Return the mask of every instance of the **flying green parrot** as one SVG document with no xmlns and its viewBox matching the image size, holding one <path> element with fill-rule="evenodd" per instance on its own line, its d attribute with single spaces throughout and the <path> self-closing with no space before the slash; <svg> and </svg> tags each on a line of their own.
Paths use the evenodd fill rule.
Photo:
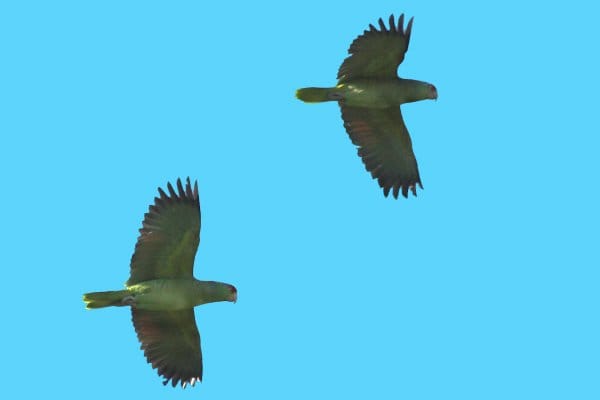
<svg viewBox="0 0 600 400">
<path fill-rule="evenodd" d="M 438 99 L 437 90 L 434 85 L 421 81 L 399 78 L 397 74 L 398 66 L 402 63 L 409 44 L 413 19 L 412 17 L 404 30 L 404 14 L 402 14 L 396 26 L 393 14 L 389 17 L 389 30 L 381 18 L 379 21 L 380 30 L 372 25 L 353 41 L 348 51 L 350 55 L 342 63 L 337 75 L 338 85 L 331 88 L 318 88 L 312 87 L 299 89 L 296 93 L 297 98 L 308 103 L 331 101 L 337 101 L 340 106 L 345 128 L 354 145 L 358 146 L 358 153 L 372 177 L 376 178 L 386 197 L 392 189 L 396 199 L 400 191 L 405 198 L 410 190 L 416 197 L 416 185 L 422 186 L 417 164 L 409 134 L 402 117 L 399 105 L 426 99 Z"/>
<path fill-rule="evenodd" d="M 173 388 L 180 382 L 182 387 L 202 380 L 202 358 L 199 333 L 195 322 L 194 307 L 203 304 L 221 301 L 237 302 L 237 289 L 233 286 L 222 282 L 196 280 L 193 276 L 194 259 L 199 244 L 200 222 L 200 212 L 197 181 L 192 188 L 188 177 L 185 190 L 179 178 L 177 182 L 177 193 L 169 182 L 168 195 L 159 187 L 157 196 L 145 216 L 130 264 L 130 276 L 125 284 L 126 290 L 87 293 L 82 296 L 87 308 L 92 309 L 113 306 L 131 306 L 133 324 L 147 360 L 164 378 L 164 386 L 171 380 Z"/>
</svg>

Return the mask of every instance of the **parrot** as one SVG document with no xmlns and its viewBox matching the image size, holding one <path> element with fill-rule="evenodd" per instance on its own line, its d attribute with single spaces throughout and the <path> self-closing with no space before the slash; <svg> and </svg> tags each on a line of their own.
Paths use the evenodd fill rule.
<svg viewBox="0 0 600 400">
<path fill-rule="evenodd" d="M 398 66 L 402 63 L 409 44 L 414 17 L 410 19 L 404 29 L 404 14 L 400 15 L 397 25 L 393 13 L 389 19 L 389 28 L 380 17 L 378 30 L 373 24 L 352 42 L 348 51 L 349 55 L 343 62 L 338 71 L 336 87 L 327 88 L 309 87 L 296 90 L 296 97 L 304 102 L 313 103 L 337 101 L 340 107 L 344 126 L 353 144 L 358 147 L 358 154 L 373 178 L 377 180 L 386 198 L 392 190 L 394 198 L 398 198 L 400 191 L 406 199 L 409 189 L 416 196 L 416 186 L 423 188 L 410 136 L 402 116 L 400 105 L 427 99 L 437 100 L 438 96 L 437 89 L 433 84 L 416 80 L 399 78 L 397 72 Z"/>
<path fill-rule="evenodd" d="M 199 333 L 195 321 L 194 307 L 208 303 L 226 301 L 235 303 L 238 299 L 236 286 L 221 282 L 196 280 L 193 275 L 194 258 L 199 244 L 201 220 L 197 180 L 192 187 L 188 176 L 184 189 L 180 178 L 176 181 L 177 191 L 167 182 L 167 193 L 159 187 L 159 194 L 145 215 L 130 263 L 130 275 L 123 290 L 85 293 L 83 299 L 88 310 L 112 306 L 127 306 L 131 308 L 132 321 L 146 359 L 164 380 L 163 384 L 171 383 L 174 388 L 180 382 L 183 388 L 202 380 L 203 367 Z"/>
</svg>

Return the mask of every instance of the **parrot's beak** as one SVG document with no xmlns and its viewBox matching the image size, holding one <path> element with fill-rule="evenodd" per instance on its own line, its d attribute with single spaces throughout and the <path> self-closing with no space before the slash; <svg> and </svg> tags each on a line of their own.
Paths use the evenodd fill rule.
<svg viewBox="0 0 600 400">
<path fill-rule="evenodd" d="M 230 301 L 234 303 L 238 302 L 237 301 L 237 289 L 233 286 L 231 286 L 231 292 Z"/>
<path fill-rule="evenodd" d="M 438 95 L 437 90 L 435 86 L 430 84 L 429 86 L 430 92 L 430 96 L 429 98 L 437 101 Z"/>
</svg>

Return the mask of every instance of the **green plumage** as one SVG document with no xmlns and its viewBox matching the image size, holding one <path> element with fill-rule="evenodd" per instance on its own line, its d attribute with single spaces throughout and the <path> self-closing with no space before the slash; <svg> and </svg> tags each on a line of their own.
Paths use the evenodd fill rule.
<svg viewBox="0 0 600 400">
<path fill-rule="evenodd" d="M 212 281 L 199 281 L 193 277 L 194 259 L 199 242 L 200 222 L 200 213 L 197 183 L 192 187 L 188 178 L 185 189 L 178 178 L 176 191 L 171 184 L 167 184 L 168 194 L 159 188 L 159 195 L 146 213 L 131 262 L 131 271 L 125 290 L 87 293 L 82 296 L 87 308 L 92 309 L 114 306 L 131 306 L 133 324 L 147 359 L 165 379 L 164 384 L 171 382 L 174 387 L 179 381 L 183 387 L 202 379 L 202 359 L 199 335 L 194 316 L 194 307 L 206 303 L 237 300 L 237 289 L 229 284 Z"/>
<path fill-rule="evenodd" d="M 306 88 L 298 89 L 296 93 L 297 98 L 305 102 L 312 103 L 323 102 L 333 100 L 328 97 L 328 95 L 332 89 L 330 88 L 319 88 L 312 87 Z"/>
<path fill-rule="evenodd" d="M 134 301 L 136 309 L 153 311 L 180 310 L 212 302 L 229 300 L 231 293 L 231 285 L 212 281 L 201 281 L 194 279 L 155 279 L 128 286 L 126 290 L 88 293 L 84 294 L 84 300 L 87 309 L 99 308 L 111 306 L 125 306 Z"/>
<path fill-rule="evenodd" d="M 416 185 L 422 186 L 409 134 L 399 109 L 399 105 L 426 99 L 437 99 L 437 89 L 427 82 L 399 78 L 396 71 L 408 48 L 413 22 L 412 17 L 404 30 L 404 15 L 401 15 L 397 24 L 392 14 L 389 20 L 389 29 L 380 18 L 378 30 L 374 25 L 353 41 L 348 51 L 350 55 L 343 62 L 338 72 L 338 82 L 335 87 L 325 88 L 301 88 L 295 93 L 298 99 L 310 103 L 330 101 L 337 101 L 341 108 L 344 125 L 353 143 L 359 147 L 358 152 L 368 170 L 383 189 L 386 197 L 391 191 L 396 199 L 400 192 L 406 198 L 409 190 L 416 195 Z"/>
<path fill-rule="evenodd" d="M 121 290 L 119 291 L 112 291 L 96 292 L 88 293 L 84 294 L 83 299 L 86 304 L 86 309 L 93 309 L 106 307 L 113 306 L 120 306 L 127 305 L 122 302 L 124 298 L 129 295 L 129 290 Z"/>
</svg>

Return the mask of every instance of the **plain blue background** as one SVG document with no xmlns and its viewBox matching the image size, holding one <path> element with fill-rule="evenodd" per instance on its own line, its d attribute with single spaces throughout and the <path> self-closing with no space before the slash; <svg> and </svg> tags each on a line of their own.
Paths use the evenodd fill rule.
<svg viewBox="0 0 600 400">
<path fill-rule="evenodd" d="M 395 1 L 319 2 L 136 2 L 108 1 L 2 2 L 0 6 L 0 138 L 2 278 L 2 392 L 21 398 L 59 396 L 63 398 L 346 399 L 600 399 L 599 297 L 598 94 L 598 12 L 588 1 L 550 2 Z M 199 181 L 204 225 L 195 270 L 197 278 L 231 282 L 239 288 L 239 302 L 206 305 L 196 310 L 205 359 L 204 382 L 190 390 L 167 388 L 143 358 L 126 308 L 86 311 L 80 297 L 86 291 L 118 289 L 128 277 L 129 261 L 144 213 L 161 185 L 187 175 Z M 403 106 L 425 188 L 416 198 L 387 199 L 365 170 L 345 132 L 336 103 L 307 105 L 293 98 L 297 87 L 332 84 L 351 41 L 378 18 L 403 13 L 415 17 L 411 46 L 399 75 L 435 83 L 440 99 Z"/>
</svg>

